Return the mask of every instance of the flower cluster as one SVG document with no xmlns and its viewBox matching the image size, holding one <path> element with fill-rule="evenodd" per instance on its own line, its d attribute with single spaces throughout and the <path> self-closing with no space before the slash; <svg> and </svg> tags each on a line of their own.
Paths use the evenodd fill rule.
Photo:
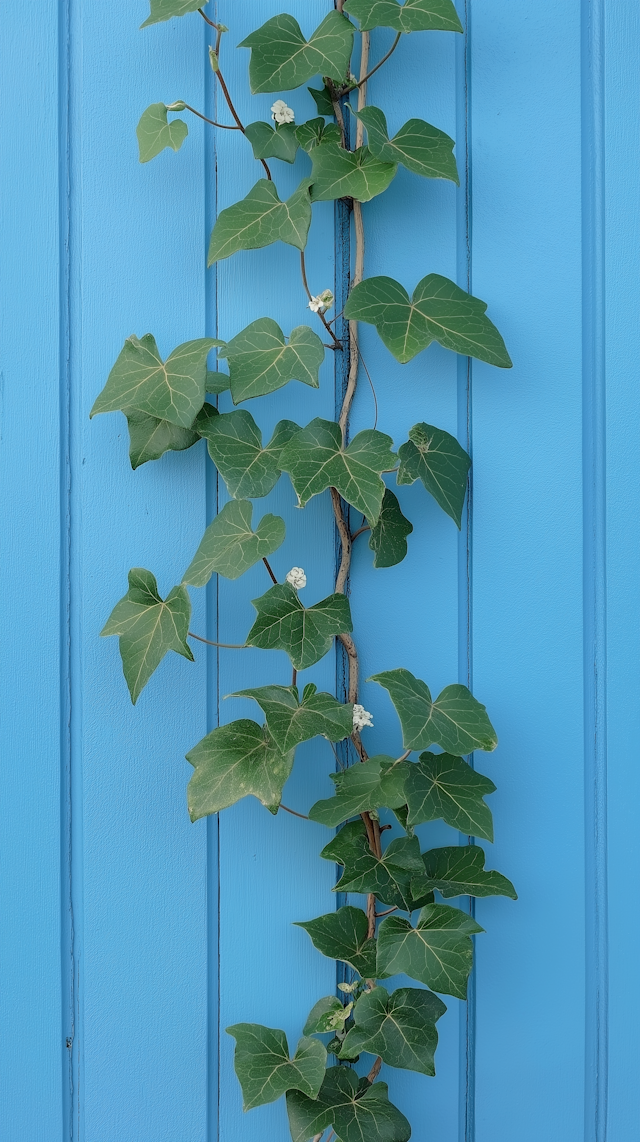
<svg viewBox="0 0 640 1142">
<path fill-rule="evenodd" d="M 358 731 L 365 727 L 373 727 L 372 714 L 365 709 L 361 704 L 355 703 L 353 709 L 353 727 L 354 731 Z"/>
<path fill-rule="evenodd" d="M 306 574 L 302 568 L 294 566 L 288 573 L 285 578 L 287 583 L 291 585 L 295 590 L 299 590 L 305 587 L 307 582 Z"/>
<path fill-rule="evenodd" d="M 275 101 L 271 108 L 272 118 L 277 124 L 286 124 L 293 123 L 295 118 L 295 112 L 288 106 L 284 100 L 280 99 Z"/>
<path fill-rule="evenodd" d="M 321 312 L 323 313 L 333 305 L 334 299 L 334 295 L 330 289 L 326 289 L 320 294 L 310 299 L 308 306 L 313 312 L 317 313 Z"/>
</svg>

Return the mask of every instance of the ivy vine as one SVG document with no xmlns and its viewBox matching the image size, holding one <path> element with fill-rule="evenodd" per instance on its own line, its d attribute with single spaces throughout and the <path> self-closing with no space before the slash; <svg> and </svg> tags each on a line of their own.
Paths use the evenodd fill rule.
<svg viewBox="0 0 640 1142">
<path fill-rule="evenodd" d="M 216 32 L 208 57 L 231 119 L 218 124 L 182 101 L 148 106 L 137 127 L 140 162 L 150 161 L 167 147 L 179 151 L 189 132 L 181 112 L 244 135 L 264 173 L 242 200 L 219 213 L 211 234 L 207 264 L 280 241 L 299 249 L 302 281 L 318 331 L 301 324 L 287 335 L 270 316 L 259 317 L 228 340 L 200 338 L 178 345 L 164 362 L 152 335 L 128 337 L 90 414 L 122 411 L 128 420 L 132 468 L 202 440 L 231 497 L 207 529 L 180 582 L 163 600 L 150 570 L 132 568 L 127 593 L 115 606 L 101 634 L 118 636 L 125 677 L 133 703 L 170 649 L 193 662 L 190 640 L 208 641 L 190 631 L 191 604 L 187 587 L 204 587 L 214 573 L 234 580 L 262 559 L 273 584 L 254 603 L 256 619 L 240 647 L 282 650 L 292 662 L 291 686 L 267 685 L 236 692 L 259 707 L 264 720 L 244 718 L 214 729 L 186 755 L 195 770 L 187 788 L 191 820 L 218 812 L 251 794 L 276 815 L 298 745 L 319 735 L 342 747 L 350 764 L 331 774 L 336 792 L 309 808 L 308 819 L 336 831 L 319 855 L 343 869 L 335 890 L 365 895 L 366 908 L 348 905 L 301 924 L 319 952 L 349 968 L 337 994 L 320 998 L 309 1014 L 292 1056 L 284 1031 L 246 1022 L 227 1028 L 235 1040 L 235 1066 L 247 1110 L 285 1095 L 292 1140 L 356 1142 L 407 1142 L 412 1128 L 377 1077 L 382 1063 L 434 1076 L 438 1021 L 446 1009 L 440 994 L 465 999 L 476 933 L 483 931 L 469 913 L 441 901 L 461 896 L 517 895 L 506 876 L 484 868 L 485 852 L 476 843 L 422 851 L 415 827 L 439 819 L 469 837 L 493 840 L 492 814 L 484 798 L 496 788 L 464 759 L 475 750 L 493 751 L 498 740 L 485 708 L 463 685 L 453 683 L 434 698 L 427 684 L 404 668 L 384 670 L 371 678 L 386 690 L 398 716 L 402 744 L 397 757 L 368 753 L 361 734 L 373 721 L 359 702 L 359 664 L 348 595 L 352 543 L 367 531 L 375 567 L 391 567 L 404 559 L 413 526 L 382 476 L 395 473 L 397 486 L 419 482 L 459 528 L 471 459 L 452 435 L 419 421 L 395 454 L 391 437 L 373 427 L 349 436 L 349 416 L 362 366 L 357 322 L 371 323 L 397 362 L 407 362 L 435 341 L 447 349 L 506 369 L 512 365 L 501 335 L 486 315 L 486 305 L 440 274 L 428 273 L 412 290 L 387 276 L 364 278 L 363 204 L 388 189 L 400 164 L 418 176 L 459 182 L 451 137 L 422 119 L 411 118 L 391 137 L 383 109 L 366 105 L 367 81 L 399 46 L 402 36 L 425 31 L 463 32 L 452 0 L 339 0 L 308 39 L 290 14 L 271 18 L 238 45 L 248 51 L 251 92 L 281 94 L 322 76 L 322 87 L 308 87 L 318 114 L 299 125 L 282 97 L 274 100 L 271 122 L 241 123 L 223 75 L 220 50 L 227 28 L 208 17 L 204 0 L 151 0 L 146 26 L 195 12 Z M 278 583 L 268 559 L 285 541 L 285 521 L 268 513 L 254 529 L 252 501 L 270 494 L 283 472 L 288 474 L 302 508 L 316 495 L 330 495 L 341 548 L 333 594 L 308 607 L 299 599 L 307 577 L 299 566 Z M 343 354 L 348 363 L 344 400 L 337 422 L 317 418 L 305 427 L 282 419 L 267 443 L 247 408 L 221 413 L 210 399 L 228 390 L 235 406 L 297 380 L 315 389 L 326 351 Z M 340 199 L 352 212 L 354 272 L 344 311 L 346 335 L 337 337 L 331 289 L 314 296 L 308 286 L 305 252 L 314 202 Z M 296 672 L 312 667 L 337 641 L 346 660 L 345 694 L 319 693 L 312 683 L 299 690 Z M 281 200 L 271 171 L 272 161 L 293 163 L 299 148 L 309 156 L 311 170 L 290 197 Z M 396 31 L 392 46 L 374 67 L 369 64 L 369 31 L 379 27 Z M 382 984 L 401 972 L 423 986 L 388 989 Z M 359 79 L 351 73 L 355 22 L 359 24 Z M 229 371 L 206 367 L 214 349 Z"/>
</svg>

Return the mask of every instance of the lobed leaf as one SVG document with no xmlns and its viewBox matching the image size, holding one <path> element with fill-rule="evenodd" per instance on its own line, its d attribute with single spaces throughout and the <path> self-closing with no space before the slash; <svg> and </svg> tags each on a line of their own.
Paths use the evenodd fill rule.
<svg viewBox="0 0 640 1142">
<path fill-rule="evenodd" d="M 241 719 L 215 729 L 199 742 L 186 756 L 195 771 L 188 784 L 187 796 L 189 813 L 192 821 L 227 808 L 249 794 L 254 796 L 273 813 L 277 813 L 281 801 L 282 789 L 291 771 L 295 751 L 283 753 L 273 740 L 267 728 L 247 719 Z"/>
<path fill-rule="evenodd" d="M 243 1094 L 243 1107 L 245 1111 L 274 1101 L 287 1091 L 297 1090 L 314 1100 L 317 1096 L 325 1076 L 327 1051 L 318 1039 L 304 1037 L 300 1039 L 293 1059 L 289 1059 L 289 1048 L 285 1032 L 256 1024 L 240 1023 L 227 1028 L 227 1033 L 235 1038 L 234 1068 L 241 1085 Z"/>
<path fill-rule="evenodd" d="M 376 810 L 384 806 L 394 809 L 404 804 L 406 800 L 404 789 L 405 778 L 411 765 L 405 762 L 396 763 L 391 757 L 379 755 L 361 763 L 354 764 L 342 772 L 330 775 L 336 786 L 336 796 L 315 803 L 309 811 L 309 818 L 333 829 L 349 818 L 366 811 Z"/>
<path fill-rule="evenodd" d="M 351 615 L 348 599 L 343 594 L 335 593 L 310 608 L 305 608 L 301 603 L 295 590 L 287 583 L 275 585 L 259 598 L 252 601 L 258 615 L 247 637 L 247 645 L 265 649 L 280 649 L 286 652 L 296 670 L 303 670 L 319 661 L 330 650 L 335 636 L 352 631 Z"/>
<path fill-rule="evenodd" d="M 467 687 L 457 684 L 446 687 L 434 702 L 426 684 L 403 668 L 373 675 L 368 681 L 375 681 L 387 689 L 400 719 L 405 749 L 424 749 L 435 743 L 452 754 L 467 754 L 477 749 L 491 751 L 497 746 L 497 737 L 486 712 L 486 708 L 473 697 Z"/>
<path fill-rule="evenodd" d="M 376 973 L 376 939 L 368 937 L 368 921 L 364 910 L 345 905 L 336 911 L 306 922 L 296 922 L 296 925 L 305 929 L 317 950 L 329 958 L 339 960 L 351 966 L 363 979 L 374 978 Z"/>
<path fill-rule="evenodd" d="M 287 687 L 272 685 L 238 691 L 230 696 L 251 698 L 259 704 L 266 718 L 268 728 L 274 740 L 283 751 L 287 751 L 295 746 L 320 734 L 335 743 L 351 735 L 353 728 L 353 705 L 340 703 L 333 695 L 316 691 L 315 685 L 309 684 L 305 687 L 302 703 L 296 686 Z"/>
<path fill-rule="evenodd" d="M 186 641 L 191 611 L 189 595 L 183 586 L 174 587 L 164 602 L 159 594 L 155 575 L 143 568 L 133 568 L 128 575 L 129 588 L 126 595 L 117 603 L 101 632 L 102 636 L 118 635 L 123 670 L 133 705 L 153 673 L 170 649 L 193 662 L 193 655 Z"/>
<path fill-rule="evenodd" d="M 419 478 L 427 491 L 431 493 L 439 505 L 460 527 L 469 470 L 471 463 L 470 457 L 453 436 L 442 430 L 423 422 L 414 426 L 409 433 L 409 440 L 398 449 L 400 463 L 397 479 L 398 485 L 412 484 Z"/>
<path fill-rule="evenodd" d="M 334 114 L 334 110 L 330 92 L 325 84 L 322 89 L 307 88 L 315 103 L 319 115 L 331 118 Z"/>
<path fill-rule="evenodd" d="M 420 846 L 416 837 L 402 837 L 392 841 L 379 859 L 371 852 L 364 822 L 360 819 L 342 826 L 336 837 L 321 851 L 321 857 L 345 866 L 343 874 L 333 891 L 373 894 L 387 905 L 393 905 L 405 910 L 410 910 L 412 901 L 411 884 L 415 877 L 424 876 L 424 867 L 420 853 Z"/>
<path fill-rule="evenodd" d="M 485 870 L 485 853 L 481 847 L 472 844 L 463 846 L 451 846 L 434 849 L 422 854 L 425 875 L 421 883 L 425 892 L 431 892 L 435 889 L 445 898 L 466 895 L 477 897 L 485 897 L 499 895 L 517 899 L 517 894 L 512 883 L 504 876 L 496 871 Z"/>
<path fill-rule="evenodd" d="M 466 999 L 467 983 L 473 960 L 473 948 L 471 935 L 484 931 L 469 914 L 446 905 L 428 904 L 421 912 L 415 929 L 407 919 L 391 916 L 382 921 L 378 934 L 378 956 L 377 965 L 378 977 L 383 972 L 389 975 L 404 973 L 436 991 Z"/>
<path fill-rule="evenodd" d="M 314 388 L 319 387 L 318 370 L 324 359 L 324 348 L 322 342 L 315 332 L 307 326 L 299 326 L 293 329 L 287 343 L 281 329 L 276 322 L 269 318 L 262 318 L 253 322 L 227 343 L 219 355 L 229 360 L 231 393 L 234 404 L 275 391 L 291 380 L 298 380 Z"/>
<path fill-rule="evenodd" d="M 312 202 L 348 197 L 364 203 L 386 190 L 395 176 L 397 169 L 397 163 L 380 162 L 367 147 L 360 147 L 354 152 L 344 149 L 339 142 L 326 141 L 310 151 L 313 166 L 310 193 Z"/>
<path fill-rule="evenodd" d="M 124 409 L 128 424 L 130 443 L 129 454 L 132 468 L 134 469 L 149 461 L 158 459 L 168 450 L 184 450 L 189 448 L 200 439 L 200 433 L 193 428 L 186 428 L 173 424 L 169 421 L 160 419 L 134 409 Z"/>
<path fill-rule="evenodd" d="M 156 23 L 166 21 L 173 17 L 182 16 L 188 13 L 194 12 L 206 5 L 207 0 L 150 0 L 150 15 L 140 27 L 143 28 Z"/>
<path fill-rule="evenodd" d="M 350 1057 L 365 1051 L 381 1057 L 384 1062 L 392 1066 L 416 1071 L 429 1076 L 435 1076 L 435 1052 L 438 1042 L 436 1022 L 446 1011 L 445 1003 L 430 991 L 402 987 L 390 995 L 384 987 L 379 986 L 359 997 L 353 1012 L 355 1026 L 350 1029 L 344 1041 L 341 1054 Z"/>
<path fill-rule="evenodd" d="M 455 141 L 442 131 L 423 120 L 413 118 L 406 122 L 393 138 L 389 139 L 386 117 L 380 108 L 370 106 L 354 112 L 366 127 L 369 151 L 375 158 L 383 163 L 401 164 L 414 173 L 429 178 L 445 178 L 460 185 L 456 161 L 452 153 Z"/>
<path fill-rule="evenodd" d="M 403 515 L 397 497 L 387 488 L 384 493 L 381 510 L 377 523 L 372 526 L 369 542 L 369 548 L 375 552 L 374 563 L 374 568 L 382 568 L 394 566 L 403 560 L 407 553 L 407 536 L 413 532 L 413 525 Z"/>
<path fill-rule="evenodd" d="M 389 277 L 382 276 L 366 279 L 352 290 L 344 310 L 345 318 L 374 324 L 383 342 L 401 364 L 408 361 L 435 341 L 444 347 L 460 354 L 473 357 L 499 367 L 510 368 L 512 364 L 501 335 L 485 314 L 487 304 L 460 289 L 453 281 L 437 274 L 429 274 L 418 283 L 411 299 L 402 285 Z"/>
<path fill-rule="evenodd" d="M 329 12 L 307 42 L 295 17 L 285 14 L 273 17 L 243 40 L 238 46 L 251 48 L 249 75 L 252 93 L 284 91 L 299 87 L 318 73 L 339 82 L 344 79 L 348 70 L 353 45 L 354 27 L 341 13 L 334 10 Z"/>
<path fill-rule="evenodd" d="M 313 1100 L 293 1090 L 287 1094 L 287 1108 L 291 1133 L 293 1142 L 304 1142 L 323 1133 L 327 1127 L 333 1126 L 337 1138 L 343 1142 L 409 1142 L 411 1127 L 404 1115 L 389 1101 L 387 1084 L 379 1082 L 369 1085 L 367 1078 L 360 1078 L 354 1071 L 344 1067 L 331 1067 L 327 1072 L 317 1099 Z"/>
<path fill-rule="evenodd" d="M 177 119 L 168 122 L 167 115 L 167 106 L 163 103 L 156 103 L 151 105 L 143 112 L 136 129 L 139 147 L 139 161 L 143 163 L 148 162 L 168 147 L 177 153 L 188 134 L 188 126 L 183 120 Z"/>
<path fill-rule="evenodd" d="M 285 523 L 280 517 L 269 514 L 263 517 L 254 533 L 251 523 L 253 507 L 248 500 L 233 500 L 225 505 L 207 528 L 198 548 L 183 578 L 183 582 L 198 587 L 205 586 L 214 572 L 235 580 L 259 560 L 269 555 L 281 545 L 285 537 Z"/>
<path fill-rule="evenodd" d="M 207 393 L 217 395 L 229 389 L 230 385 L 230 380 L 229 375 L 218 371 L 214 371 L 208 370 L 206 377 L 205 388 Z M 206 408 L 213 406 L 203 406 Z"/>
<path fill-rule="evenodd" d="M 326 124 L 324 118 L 313 118 L 295 128 L 296 137 L 299 144 L 308 154 L 321 143 L 334 142 L 340 142 L 341 136 L 339 127 L 334 123 Z M 328 114 L 333 114 L 332 109 Z"/>
<path fill-rule="evenodd" d="M 438 30 L 462 32 L 462 27 L 452 0 L 407 0 L 402 6 L 395 0 L 349 0 L 345 5 L 345 11 L 359 20 L 362 31 L 369 30 L 380 26 L 392 28 L 398 32 L 407 33 L 426 30 Z"/>
<path fill-rule="evenodd" d="M 294 163 L 298 145 L 298 140 L 294 123 L 278 124 L 274 127 L 266 121 L 257 121 L 246 125 L 245 134 L 252 146 L 255 160 L 274 158 L 290 163 Z"/>
<path fill-rule="evenodd" d="M 482 798 L 496 790 L 491 780 L 475 771 L 461 758 L 446 753 L 434 754 L 422 753 L 418 762 L 411 765 L 405 780 L 405 794 L 408 807 L 408 822 L 411 826 L 442 818 L 447 824 L 463 833 L 493 841 L 492 813 Z"/>
<path fill-rule="evenodd" d="M 277 463 L 283 447 L 294 434 L 299 431 L 299 426 L 291 421 L 278 421 L 269 443 L 263 447 L 261 431 L 250 413 L 244 409 L 211 416 L 209 405 L 205 405 L 196 419 L 194 426 L 207 441 L 210 456 L 224 480 L 230 495 L 237 499 L 265 497 L 273 488 L 282 474 Z"/>
<path fill-rule="evenodd" d="M 283 202 L 279 198 L 274 183 L 266 179 L 260 179 L 244 199 L 220 212 L 212 230 L 208 255 L 208 266 L 241 250 L 262 248 L 280 240 L 301 250 L 305 249 L 311 218 L 311 207 L 309 197 L 308 180 L 304 180 L 295 192 Z"/>
</svg>

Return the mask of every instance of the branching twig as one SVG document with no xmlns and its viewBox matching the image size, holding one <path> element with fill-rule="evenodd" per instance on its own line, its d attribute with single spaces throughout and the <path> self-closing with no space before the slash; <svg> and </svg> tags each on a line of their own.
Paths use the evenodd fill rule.
<svg viewBox="0 0 640 1142">
<path fill-rule="evenodd" d="M 334 349 L 342 349 L 342 344 L 330 327 L 323 313 L 318 309 L 317 315 L 332 339 L 333 343 L 330 347 Z M 306 271 L 306 265 L 304 251 L 300 250 L 300 263 L 303 285 L 309 301 L 312 301 L 313 299 L 308 283 Z"/>
</svg>

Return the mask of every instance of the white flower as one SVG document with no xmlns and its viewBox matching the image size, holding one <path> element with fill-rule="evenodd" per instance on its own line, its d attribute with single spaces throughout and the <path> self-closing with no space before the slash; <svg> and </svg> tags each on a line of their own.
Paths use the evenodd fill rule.
<svg viewBox="0 0 640 1142">
<path fill-rule="evenodd" d="M 271 106 L 272 118 L 278 124 L 286 124 L 293 123 L 295 118 L 295 112 L 286 104 L 284 100 L 279 99 Z"/>
<path fill-rule="evenodd" d="M 295 590 L 299 590 L 305 587 L 307 582 L 306 574 L 302 568 L 298 567 L 293 567 L 286 576 L 286 582 L 290 584 Z"/>
<path fill-rule="evenodd" d="M 316 313 L 325 311 L 332 307 L 334 300 L 334 295 L 330 289 L 326 289 L 319 295 L 310 299 L 308 306 L 311 310 Z"/>
<path fill-rule="evenodd" d="M 373 727 L 372 714 L 365 709 L 362 705 L 355 703 L 353 709 L 353 730 L 358 731 L 365 727 Z"/>
</svg>

